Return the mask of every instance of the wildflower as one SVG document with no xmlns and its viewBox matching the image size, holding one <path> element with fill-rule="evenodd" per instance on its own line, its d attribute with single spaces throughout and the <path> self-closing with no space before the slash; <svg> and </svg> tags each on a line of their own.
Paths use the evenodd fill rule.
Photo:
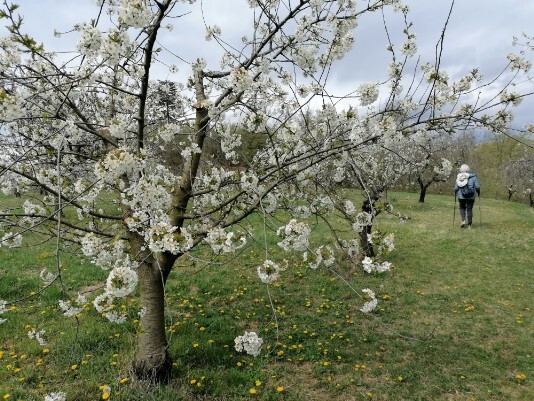
<svg viewBox="0 0 534 401">
<path fill-rule="evenodd" d="M 107 385 L 102 385 L 98 387 L 102 392 L 102 398 L 103 400 L 107 400 L 110 397 L 111 393 L 111 388 Z"/>
<path fill-rule="evenodd" d="M 284 387 L 282 386 L 278 386 L 276 389 L 276 391 L 280 393 L 284 391 Z"/>
<path fill-rule="evenodd" d="M 254 395 L 258 393 L 256 389 L 252 388 L 249 390 L 249 393 L 252 395 Z"/>
</svg>

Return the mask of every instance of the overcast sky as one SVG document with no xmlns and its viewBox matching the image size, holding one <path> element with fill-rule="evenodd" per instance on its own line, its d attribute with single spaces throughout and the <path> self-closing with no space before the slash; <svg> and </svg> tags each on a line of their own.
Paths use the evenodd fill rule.
<svg viewBox="0 0 534 401">
<path fill-rule="evenodd" d="M 477 66 L 485 77 L 491 77 L 507 65 L 506 55 L 518 50 L 512 46 L 512 36 L 520 36 L 522 32 L 534 37 L 534 0 L 456 0 L 445 38 L 445 48 L 441 65 L 454 78 L 459 78 Z M 346 58 L 337 64 L 329 79 L 329 89 L 337 94 L 353 89 L 363 82 L 384 80 L 387 73 L 388 53 L 385 49 L 386 39 L 381 15 L 376 13 L 360 20 L 356 31 L 354 48 Z M 52 35 L 53 30 L 68 31 L 73 24 L 96 17 L 96 0 L 15 0 L 22 7 L 18 10 L 24 15 L 26 31 L 53 50 L 71 50 L 77 34 L 73 34 L 68 38 L 59 40 Z M 208 45 L 204 40 L 204 29 L 198 0 L 195 6 L 178 5 L 175 11 L 177 15 L 188 9 L 191 13 L 173 21 L 174 29 L 164 35 L 162 39 L 174 52 L 187 60 L 193 60 L 200 56 L 213 61 L 208 67 L 214 69 L 218 68 L 216 57 L 218 51 L 212 42 Z M 418 50 L 423 62 L 434 61 L 434 51 L 447 17 L 452 0 L 404 0 L 411 10 L 410 19 L 414 25 L 413 30 L 417 35 Z M 250 11 L 244 0 L 203 0 L 205 24 L 221 26 L 224 37 L 236 42 L 249 31 Z M 516 121 L 514 125 L 518 128 L 534 121 L 534 100 L 524 101 L 516 113 Z M 387 16 L 393 43 L 399 45 L 405 40 L 398 30 L 402 28 L 398 16 Z M 177 63 L 181 71 L 178 76 L 170 79 L 179 79 L 189 73 L 187 65 Z M 155 74 L 163 74 L 163 69 L 155 68 Z"/>
</svg>

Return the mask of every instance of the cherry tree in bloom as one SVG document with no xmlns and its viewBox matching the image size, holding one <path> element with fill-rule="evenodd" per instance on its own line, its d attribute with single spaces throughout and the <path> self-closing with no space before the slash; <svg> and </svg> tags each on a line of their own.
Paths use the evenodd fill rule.
<svg viewBox="0 0 534 401">
<path fill-rule="evenodd" d="M 447 181 L 452 173 L 452 164 L 448 159 L 441 157 L 451 146 L 450 138 L 443 136 L 430 135 L 426 132 L 419 132 L 411 138 L 411 144 L 414 155 L 412 159 L 414 162 L 411 167 L 409 175 L 417 180 L 420 188 L 419 197 L 419 202 L 424 203 L 427 190 L 432 184 Z"/>
<path fill-rule="evenodd" d="M 507 56 L 511 78 L 502 95 L 477 103 L 476 95 L 486 83 L 477 71 L 455 82 L 440 67 L 438 54 L 417 72 L 421 85 L 406 85 L 406 64 L 417 54 L 416 37 L 408 18 L 409 9 L 398 0 L 375 0 L 363 3 L 352 0 L 243 0 L 249 11 L 240 44 L 229 44 L 219 26 L 207 26 L 205 38 L 191 38 L 197 47 L 212 46 L 223 55 L 217 65 L 200 58 L 168 52 L 167 57 L 188 61 L 188 77 L 182 81 L 155 82 L 151 69 L 166 50 L 159 42 L 184 15 L 202 15 L 201 4 L 191 0 L 99 0 L 100 12 L 94 19 L 74 25 L 77 43 L 68 57 L 50 52 L 26 34 L 16 7 L 4 4 L 1 15 L 8 26 L 7 36 L 0 39 L 0 112 L 1 130 L 0 183 L 3 193 L 15 193 L 28 199 L 23 211 L 0 210 L 0 246 L 7 249 L 22 245 L 26 233 L 36 231 L 56 238 L 58 260 L 62 250 L 73 246 L 109 274 L 102 291 L 93 298 L 94 307 L 112 322 L 120 323 L 129 317 L 112 306 L 139 290 L 140 328 L 133 369 L 138 377 L 163 381 L 169 378 L 172 363 L 165 333 L 165 285 L 178 259 L 203 246 L 217 255 L 233 254 L 246 244 L 250 234 L 237 229 L 238 224 L 255 212 L 267 216 L 283 208 L 291 215 L 277 229 L 280 249 L 301 253 L 311 268 L 329 268 L 336 263 L 336 253 L 358 254 L 357 240 L 364 227 L 370 226 L 387 183 L 393 182 L 401 171 L 405 142 L 422 130 L 445 135 L 460 127 L 483 126 L 498 132 L 506 129 L 512 118 L 511 108 L 528 93 L 510 90 L 528 71 L 531 63 L 520 54 Z M 388 46 L 392 56 L 387 82 L 371 81 L 354 88 L 354 109 L 340 111 L 327 89 L 328 71 L 351 50 L 359 20 L 386 7 L 405 17 L 404 43 Z M 338 238 L 330 244 L 310 242 L 308 216 L 326 225 L 333 214 L 342 215 L 353 230 L 352 238 Z M 234 168 L 244 131 L 262 139 L 263 144 L 241 169 Z M 349 196 L 337 190 L 344 179 L 360 181 L 370 204 L 363 209 L 352 204 Z M 59 309 L 67 317 L 76 316 L 89 298 L 67 291 Z M 283 268 L 268 258 L 257 268 L 258 278 L 267 284 L 283 277 Z M 236 338 L 236 349 L 257 355 L 263 342 L 254 332 Z M 208 157 L 208 141 L 219 143 L 225 159 L 223 164 Z M 42 274 L 49 286 L 66 274 L 57 263 L 57 271 Z M 361 308 L 366 314 L 376 307 L 373 291 L 365 289 L 370 301 Z M 0 312 L 4 319 L 10 301 L 0 301 Z M 392 250 L 392 237 L 388 237 L 380 249 Z M 367 265 L 383 270 L 389 266 L 370 261 Z M 49 394 L 48 399 L 61 399 L 64 394 Z M 170 75 L 176 68 L 169 63 Z"/>
</svg>

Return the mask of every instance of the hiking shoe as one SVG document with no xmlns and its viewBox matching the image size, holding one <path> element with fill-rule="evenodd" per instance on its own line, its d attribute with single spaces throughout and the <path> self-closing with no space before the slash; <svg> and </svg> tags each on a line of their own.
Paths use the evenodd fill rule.
<svg viewBox="0 0 534 401">
<path fill-rule="evenodd" d="M 473 228 L 472 227 L 472 225 L 470 224 L 466 227 L 469 229 Z"/>
<path fill-rule="evenodd" d="M 466 222 L 464 221 L 462 221 L 460 227 L 461 228 L 465 228 L 466 226 Z"/>
</svg>

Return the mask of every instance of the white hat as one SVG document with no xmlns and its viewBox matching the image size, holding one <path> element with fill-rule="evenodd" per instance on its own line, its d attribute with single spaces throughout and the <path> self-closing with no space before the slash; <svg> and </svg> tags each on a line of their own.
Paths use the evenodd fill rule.
<svg viewBox="0 0 534 401">
<path fill-rule="evenodd" d="M 463 173 L 471 171 L 470 170 L 469 166 L 465 164 L 464 164 L 462 165 L 461 166 L 459 170 Z"/>
</svg>

